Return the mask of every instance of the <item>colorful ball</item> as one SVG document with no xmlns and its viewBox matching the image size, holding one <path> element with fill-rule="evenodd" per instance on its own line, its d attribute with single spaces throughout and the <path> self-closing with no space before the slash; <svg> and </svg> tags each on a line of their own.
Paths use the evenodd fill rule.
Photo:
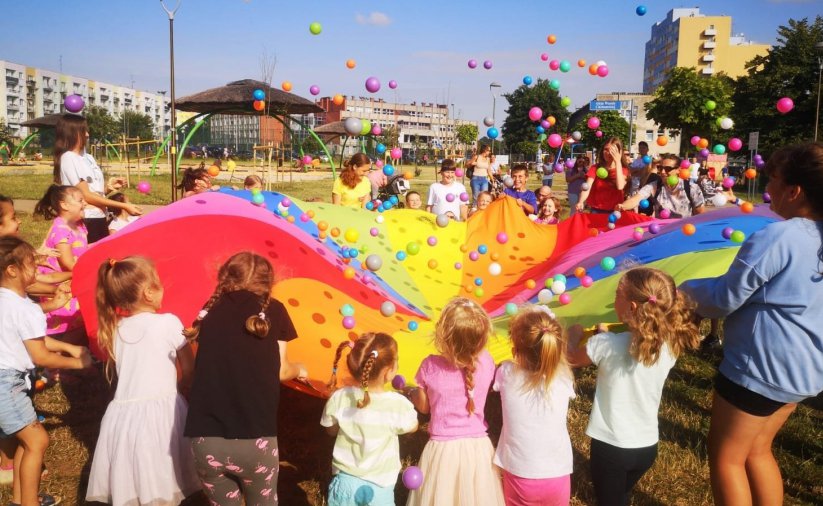
<svg viewBox="0 0 823 506">
<path fill-rule="evenodd" d="M 563 305 L 567 305 L 572 301 L 571 296 L 569 293 L 564 293 L 560 295 L 558 299 L 561 304 Z"/>
<path fill-rule="evenodd" d="M 403 390 L 406 386 L 406 382 L 404 376 L 398 374 L 393 378 L 391 382 L 392 386 L 395 390 Z"/>
<path fill-rule="evenodd" d="M 587 119 L 587 127 L 593 130 L 598 129 L 601 123 L 598 117 L 594 116 L 591 117 Z"/>
<path fill-rule="evenodd" d="M 387 300 L 382 303 L 380 307 L 381 314 L 385 317 L 389 317 L 395 314 L 396 310 L 396 305 L 392 302 Z"/>
<path fill-rule="evenodd" d="M 64 100 L 64 106 L 67 111 L 73 113 L 79 113 L 84 107 L 84 101 L 81 95 L 73 94 L 67 96 Z"/>
<path fill-rule="evenodd" d="M 496 139 L 499 135 L 499 130 L 495 127 L 491 127 L 487 130 L 486 134 L 489 139 Z"/>
<path fill-rule="evenodd" d="M 264 100 L 265 98 L 265 92 L 261 89 L 255 89 L 253 93 L 254 100 Z"/>
<path fill-rule="evenodd" d="M 315 85 L 311 85 L 309 89 L 310 94 L 314 95 L 318 95 L 320 93 L 320 89 L 319 86 Z"/>
<path fill-rule="evenodd" d="M 314 22 L 310 24 L 309 29 L 311 34 L 316 35 L 320 34 L 322 31 L 322 26 L 319 22 Z"/>
<path fill-rule="evenodd" d="M 599 167 L 596 171 L 596 176 L 601 179 L 603 179 L 607 178 L 609 174 L 607 169 L 603 168 L 604 167 Z"/>
<path fill-rule="evenodd" d="M 142 194 L 148 194 L 151 190 L 151 184 L 146 181 L 142 181 L 138 183 L 137 188 L 138 192 Z"/>
<path fill-rule="evenodd" d="M 607 256 L 602 259 L 600 263 L 601 268 L 606 271 L 610 271 L 614 269 L 616 265 L 616 260 L 612 257 Z"/>
<path fill-rule="evenodd" d="M 742 140 L 738 138 L 731 138 L 728 142 L 728 147 L 730 151 L 738 151 L 742 148 L 743 144 Z"/>
<path fill-rule="evenodd" d="M 483 67 L 488 70 L 492 68 L 493 66 L 493 65 L 492 61 L 488 60 L 487 60 L 483 62 Z"/>
<path fill-rule="evenodd" d="M 638 16 L 643 16 L 647 13 L 647 9 L 646 6 L 642 5 L 638 5 L 635 11 Z"/>
<path fill-rule="evenodd" d="M 388 85 L 390 89 L 396 89 L 398 85 L 397 81 L 395 80 L 390 80 L 388 83 Z"/>
<path fill-rule="evenodd" d="M 380 90 L 381 84 L 378 78 L 371 76 L 365 82 L 365 87 L 367 91 L 371 93 L 375 93 Z"/>
<path fill-rule="evenodd" d="M 726 227 L 721 231 L 721 235 L 724 239 L 729 240 L 734 230 L 732 227 Z"/>
<path fill-rule="evenodd" d="M 469 59 L 471 60 L 468 60 L 467 65 L 470 69 L 475 69 L 477 66 L 477 61 L 473 59 Z"/>
<path fill-rule="evenodd" d="M 253 102 L 253 109 L 259 112 L 259 111 L 263 111 L 265 108 L 265 101 L 261 100 L 257 100 Z"/>
<path fill-rule="evenodd" d="M 735 230 L 730 236 L 731 241 L 738 244 L 744 242 L 746 238 L 746 236 L 744 232 L 739 230 Z"/>
<path fill-rule="evenodd" d="M 661 230 L 661 225 L 657 223 L 653 223 L 649 225 L 649 232 L 653 234 L 658 234 Z"/>
<path fill-rule="evenodd" d="M 776 104 L 776 109 L 782 114 L 786 114 L 791 111 L 794 107 L 794 103 L 792 99 L 788 97 L 783 97 L 778 100 Z"/>
<path fill-rule="evenodd" d="M 707 100 L 704 102 L 704 106 L 706 110 L 711 111 L 715 110 L 715 109 L 717 105 L 715 101 L 711 100 Z"/>
<path fill-rule="evenodd" d="M 693 224 L 689 223 L 687 223 L 681 227 L 681 231 L 682 231 L 684 235 L 690 236 L 695 234 L 696 232 L 696 228 Z"/>
<path fill-rule="evenodd" d="M 508 241 L 508 237 L 506 233 L 507 232 L 500 232 L 496 235 L 496 239 L 499 244 L 504 244 Z"/>
<path fill-rule="evenodd" d="M 522 81 L 524 85 L 528 86 L 532 84 L 533 80 L 533 78 L 529 75 L 527 75 L 523 77 Z"/>
<path fill-rule="evenodd" d="M 399 160 L 402 156 L 402 149 L 398 147 L 395 147 L 391 149 L 390 154 L 391 159 L 395 160 Z"/>
<path fill-rule="evenodd" d="M 594 281 L 593 278 L 587 275 L 586 275 L 581 278 L 581 285 L 586 288 L 591 287 Z"/>
<path fill-rule="evenodd" d="M 543 112 L 541 108 L 537 107 L 533 107 L 529 109 L 528 115 L 530 120 L 534 121 L 538 121 L 542 118 Z"/>
</svg>

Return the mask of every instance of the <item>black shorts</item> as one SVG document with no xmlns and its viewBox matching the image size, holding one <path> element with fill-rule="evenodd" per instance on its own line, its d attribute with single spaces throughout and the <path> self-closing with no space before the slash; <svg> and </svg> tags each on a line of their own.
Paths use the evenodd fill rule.
<svg viewBox="0 0 823 506">
<path fill-rule="evenodd" d="M 715 390 L 719 396 L 737 408 L 750 415 L 761 417 L 765 417 L 770 416 L 786 404 L 781 402 L 775 401 L 745 388 L 734 383 L 719 372 L 715 378 L 714 385 Z"/>
<path fill-rule="evenodd" d="M 85 218 L 84 221 L 88 231 L 88 243 L 91 244 L 100 240 L 108 236 L 109 235 L 108 224 L 108 220 L 105 218 Z"/>
</svg>

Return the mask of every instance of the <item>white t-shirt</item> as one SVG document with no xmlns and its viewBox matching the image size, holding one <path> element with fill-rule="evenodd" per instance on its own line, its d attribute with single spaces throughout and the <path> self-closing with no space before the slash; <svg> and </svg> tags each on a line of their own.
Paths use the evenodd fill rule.
<svg viewBox="0 0 823 506">
<path fill-rule="evenodd" d="M 125 220 L 118 217 L 111 221 L 108 226 L 110 232 L 117 232 L 119 231 L 131 223 L 139 219 L 139 216 L 128 216 Z"/>
<path fill-rule="evenodd" d="M 513 361 L 504 361 L 497 370 L 492 388 L 501 394 L 503 417 L 503 427 L 494 458 L 494 464 L 521 478 L 536 479 L 552 478 L 568 475 L 573 472 L 572 447 L 567 427 L 567 416 L 569 400 L 575 397 L 572 376 L 559 374 L 551 384 L 548 392 L 533 389 L 524 391 L 526 375 Z"/>
<path fill-rule="evenodd" d="M 620 448 L 644 448 L 655 444 L 659 441 L 658 426 L 658 412 L 664 384 L 670 369 L 675 365 L 676 359 L 670 352 L 666 343 L 662 346 L 658 360 L 654 365 L 647 367 L 636 361 L 628 352 L 632 335 L 628 332 L 618 333 L 606 332 L 590 337 L 586 344 L 586 350 L 589 357 L 598 368 L 594 401 L 586 434 L 593 438 Z"/>
<path fill-rule="evenodd" d="M 357 408 L 357 403 L 363 396 L 362 389 L 355 387 L 345 387 L 334 392 L 327 402 L 322 415 L 320 423 L 325 427 L 340 426 L 334 446 L 332 468 L 334 474 L 341 472 L 369 481 L 383 487 L 394 486 L 401 467 L 398 435 L 412 431 L 418 425 L 417 414 L 411 402 L 399 393 L 390 391 L 370 393 L 370 404 L 363 408 Z"/>
<path fill-rule="evenodd" d="M 103 173 L 92 156 L 84 152 L 82 156 L 77 154 L 72 151 L 67 151 L 60 157 L 60 178 L 63 185 L 75 186 L 82 180 L 88 183 L 90 190 L 101 195 L 105 195 L 105 183 Z M 101 209 L 92 205 L 88 205 L 84 211 L 84 218 L 105 218 L 105 212 Z"/>
<path fill-rule="evenodd" d="M 17 293 L 5 288 L 0 288 L 0 369 L 21 371 L 22 372 L 35 367 L 22 341 L 44 337 L 47 329 L 46 317 L 41 308 L 27 297 L 20 297 Z"/>
<path fill-rule="evenodd" d="M 460 201 L 460 195 L 467 192 L 465 186 L 461 183 L 454 181 L 449 185 L 444 185 L 438 181 L 434 183 L 429 187 L 427 205 L 432 207 L 432 213 L 436 215 L 452 212 L 457 220 L 461 220 L 461 214 L 460 210 L 461 206 L 467 203 Z M 447 199 L 447 195 L 453 195 L 453 199 L 450 203 Z"/>
</svg>

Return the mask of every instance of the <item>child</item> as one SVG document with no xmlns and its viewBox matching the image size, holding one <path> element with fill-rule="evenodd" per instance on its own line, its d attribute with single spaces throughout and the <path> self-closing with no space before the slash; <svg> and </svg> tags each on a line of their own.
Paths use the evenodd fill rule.
<svg viewBox="0 0 823 506">
<path fill-rule="evenodd" d="M 128 257 L 121 260 L 111 259 L 101 264 L 98 270 L 96 297 L 98 320 L 98 344 L 108 357 L 106 372 L 111 381 L 111 365 L 115 364 L 118 380 L 115 394 L 102 420 L 90 472 L 86 501 L 104 502 L 115 505 L 144 504 L 177 504 L 200 488 L 188 442 L 183 440 L 182 430 L 186 414 L 186 402 L 177 390 L 177 363 L 182 371 L 181 387 L 189 384 L 194 362 L 192 350 L 182 333 L 183 325 L 174 314 L 158 314 L 163 298 L 163 287 L 152 262 L 142 257 Z"/>
<path fill-rule="evenodd" d="M 544 155 L 540 173 L 542 176 L 542 186 L 547 186 L 551 188 L 553 184 L 554 168 L 549 155 Z"/>
<path fill-rule="evenodd" d="M 139 219 L 139 216 L 135 216 L 131 215 L 123 209 L 115 209 L 109 208 L 109 212 L 115 217 L 109 224 L 108 227 L 110 235 L 117 232 L 129 224 Z M 115 192 L 107 197 L 117 202 L 128 203 L 129 201 L 128 197 L 124 194 L 120 192 Z"/>
<path fill-rule="evenodd" d="M 476 205 L 469 213 L 469 217 L 470 217 L 487 208 L 491 203 L 493 199 L 492 194 L 487 191 L 481 191 L 477 196 L 477 200 Z"/>
<path fill-rule="evenodd" d="M 47 219 L 53 219 L 52 225 L 47 235 L 44 245 L 48 248 L 55 248 L 61 256 L 47 258 L 48 267 L 39 268 L 41 273 L 72 271 L 78 257 L 88 249 L 88 232 L 83 221 L 85 202 L 82 192 L 76 187 L 51 185 L 44 196 L 36 205 L 34 211 Z M 63 339 L 70 342 L 85 339 L 85 333 L 77 299 L 73 298 L 64 306 L 49 312 L 47 316 L 48 326 L 47 335 L 63 334 Z"/>
<path fill-rule="evenodd" d="M 512 344 L 513 361 L 504 361 L 497 370 L 493 389 L 501 394 L 503 417 L 503 427 L 493 463 L 503 469 L 503 488 L 507 506 L 520 505 L 568 506 L 570 498 L 570 475 L 572 471 L 572 447 L 567 428 L 567 415 L 569 400 L 575 397 L 573 377 L 565 355 L 566 347 L 563 330 L 544 305 L 521 310 L 511 321 L 509 333 Z"/>
<path fill-rule="evenodd" d="M 356 506 L 364 485 L 374 493 L 370 505 L 394 505 L 394 487 L 401 467 L 398 435 L 416 431 L 418 424 L 415 408 L 402 394 L 385 390 L 384 386 L 392 380 L 397 370 L 397 342 L 385 333 L 369 333 L 363 335 L 353 343 L 347 340 L 338 346 L 329 387 L 333 392 L 326 404 L 320 423 L 336 438 L 333 454 L 332 470 L 334 477 L 329 487 L 328 506 Z M 344 350 L 350 350 L 346 363 L 350 373 L 360 386 L 348 386 L 336 391 L 338 364 Z"/>
<path fill-rule="evenodd" d="M 714 183 L 709 176 L 709 170 L 702 168 L 698 170 L 698 175 L 697 182 L 707 205 L 714 206 L 714 202 L 713 199 L 717 191 Z"/>
<path fill-rule="evenodd" d="M 700 337 L 693 316 L 694 305 L 682 290 L 677 290 L 672 277 L 657 269 L 641 267 L 627 271 L 618 284 L 614 305 L 617 316 L 629 330 L 621 333 L 604 332 L 594 335 L 583 346 L 578 345 L 583 331 L 578 325 L 569 329 L 570 361 L 575 366 L 596 365 L 598 369 L 593 407 L 586 433 L 591 437 L 591 473 L 598 504 L 629 504 L 633 487 L 656 460 L 658 441 L 658 412 L 664 383 L 678 356 L 684 351 L 698 347 Z"/>
<path fill-rule="evenodd" d="M 211 178 L 203 163 L 197 169 L 190 167 L 184 170 L 181 182 L 177 188 L 183 191 L 183 197 L 187 197 L 208 191 L 219 189 L 219 187 L 214 187 L 211 182 Z"/>
<path fill-rule="evenodd" d="M 260 176 L 254 175 L 248 175 L 244 180 L 244 190 L 263 190 L 263 182 Z M 230 159 L 230 164 L 232 163 Z"/>
<path fill-rule="evenodd" d="M 495 369 L 493 359 L 485 347 L 493 326 L 487 314 L 477 303 L 465 298 L 453 298 L 443 309 L 435 331 L 435 346 L 441 354 L 428 356 L 421 364 L 415 379 L 420 388 L 410 390 L 411 400 L 420 413 L 432 413 L 429 427 L 430 439 L 423 451 L 418 464 L 424 476 L 423 485 L 409 494 L 407 506 L 462 505 L 503 505 L 504 501 L 500 479 L 492 463 L 494 450 L 486 431 L 487 427 L 484 417 L 484 407 Z"/>
<path fill-rule="evenodd" d="M 468 199 L 465 186 L 461 183 L 457 182 L 455 178 L 456 167 L 455 162 L 451 159 L 443 159 L 440 170 L 441 180 L 432 184 L 429 189 L 427 203 L 427 211 L 437 215 L 450 213 L 461 221 L 465 221 L 468 209 L 464 199 Z"/>
<path fill-rule="evenodd" d="M 406 208 L 410 209 L 419 210 L 422 208 L 422 199 L 420 194 L 416 191 L 409 191 L 405 197 Z"/>
<path fill-rule="evenodd" d="M 539 211 L 539 215 L 534 221 L 534 223 L 541 224 L 556 224 L 560 222 L 560 218 L 561 208 L 558 200 L 554 197 L 549 197 L 544 201 L 543 205 Z"/>
<path fill-rule="evenodd" d="M 270 296 L 274 281 L 273 267 L 266 258 L 250 252 L 241 252 L 232 256 L 219 268 L 216 290 L 205 304 L 191 327 L 184 332 L 191 339 L 198 339 L 199 343 L 184 434 L 190 438 L 197 471 L 206 495 L 215 505 L 238 504 L 242 496 L 248 505 L 277 505 L 277 478 L 279 467 L 277 435 L 280 383 L 294 378 L 305 378 L 308 374 L 302 365 L 288 362 L 286 352 L 287 342 L 297 337 L 295 329 L 283 304 Z"/>
<path fill-rule="evenodd" d="M 91 366 L 92 361 L 87 349 L 60 342 L 46 336 L 46 319 L 41 309 L 26 296 L 25 288 L 34 281 L 36 273 L 35 249 L 17 237 L 8 236 L 0 238 L 0 438 L 14 436 L 19 442 L 14 461 L 12 504 L 41 505 L 51 506 L 61 503 L 60 498 L 42 494 L 38 497 L 39 484 L 44 455 L 48 444 L 47 432 L 38 420 L 30 397 L 33 386 L 29 370 L 40 367 L 82 369 Z"/>
</svg>

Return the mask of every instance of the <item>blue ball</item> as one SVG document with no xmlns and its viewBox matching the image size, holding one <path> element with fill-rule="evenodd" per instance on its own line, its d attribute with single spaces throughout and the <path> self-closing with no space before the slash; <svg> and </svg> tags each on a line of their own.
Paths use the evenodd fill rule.
<svg viewBox="0 0 823 506">
<path fill-rule="evenodd" d="M 616 223 L 617 220 L 617 216 L 614 214 L 610 214 L 608 217 L 608 218 L 609 223 Z"/>
<path fill-rule="evenodd" d="M 377 211 L 380 213 L 384 212 L 387 209 L 383 206 L 386 204 L 382 203 L 378 206 Z"/>
<path fill-rule="evenodd" d="M 384 175 L 388 176 L 392 176 L 394 174 L 395 170 L 393 166 L 389 164 L 388 164 L 383 167 L 383 171 Z"/>
<path fill-rule="evenodd" d="M 253 91 L 253 96 L 255 100 L 264 100 L 265 98 L 265 92 L 261 89 L 257 89 Z"/>
<path fill-rule="evenodd" d="M 408 325 L 408 329 L 411 331 L 416 331 L 419 327 L 419 326 L 418 322 L 414 321 L 409 321 Z"/>
<path fill-rule="evenodd" d="M 491 139 L 496 139 L 499 135 L 499 131 L 498 129 L 494 127 L 490 127 L 487 131 L 487 137 Z"/>
<path fill-rule="evenodd" d="M 382 154 L 386 151 L 386 147 L 384 144 L 380 143 L 378 143 L 376 147 L 376 151 L 378 154 Z"/>
<path fill-rule="evenodd" d="M 540 125 L 539 124 L 536 128 L 536 132 L 539 134 L 541 134 L 545 133 L 545 129 Z"/>
<path fill-rule="evenodd" d="M 650 205 L 649 201 L 646 199 L 642 199 L 639 203 L 640 210 L 641 209 L 647 209 Z"/>
<path fill-rule="evenodd" d="M 642 158 L 644 164 L 650 164 L 652 161 L 652 157 L 648 155 L 644 155 Z"/>
<path fill-rule="evenodd" d="M 406 252 L 404 251 L 398 251 L 396 254 L 396 259 L 399 261 L 404 261 L 407 256 Z"/>
<path fill-rule="evenodd" d="M 478 253 L 482 254 L 486 254 L 488 251 L 488 247 L 484 244 L 480 244 L 477 249 Z"/>
<path fill-rule="evenodd" d="M 647 12 L 647 8 L 643 5 L 639 5 L 636 9 L 636 14 L 639 16 L 644 16 Z"/>
<path fill-rule="evenodd" d="M 399 200 L 397 196 L 393 195 L 389 198 L 389 200 L 393 205 L 397 205 L 399 202 Z"/>
<path fill-rule="evenodd" d="M 351 258 L 355 258 L 357 257 L 359 252 L 358 250 L 354 248 L 350 248 L 349 251 L 349 257 Z"/>
<path fill-rule="evenodd" d="M 374 204 L 372 201 L 368 201 L 365 206 L 367 210 L 374 210 Z"/>
<path fill-rule="evenodd" d="M 475 278 L 474 280 L 474 284 L 477 286 L 482 286 L 483 282 L 482 278 Z"/>
<path fill-rule="evenodd" d="M 532 84 L 533 80 L 531 76 L 529 75 L 527 75 L 523 77 L 523 84 L 527 85 L 528 86 Z"/>
<path fill-rule="evenodd" d="M 349 258 L 349 249 L 347 248 L 341 250 L 341 256 L 344 258 Z"/>
</svg>

